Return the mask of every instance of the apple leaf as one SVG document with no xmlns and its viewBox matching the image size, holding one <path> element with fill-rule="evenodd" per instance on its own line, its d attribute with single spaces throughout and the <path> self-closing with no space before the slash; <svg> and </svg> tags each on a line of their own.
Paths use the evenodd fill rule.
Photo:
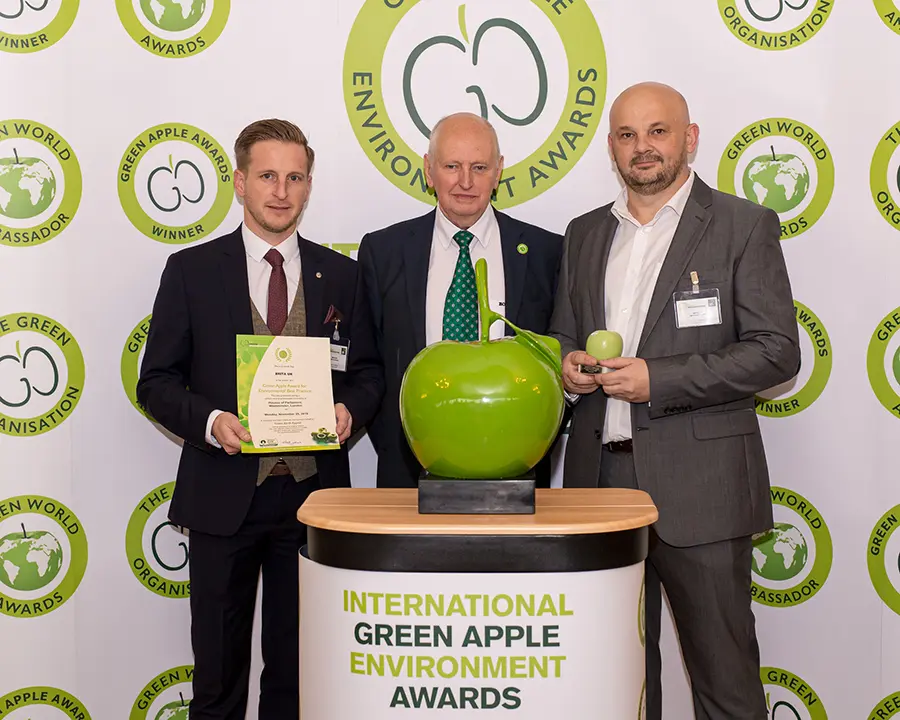
<svg viewBox="0 0 900 720">
<path fill-rule="evenodd" d="M 465 4 L 461 4 L 458 9 L 458 18 L 459 26 L 464 40 L 468 45 L 469 41 L 466 27 L 465 18 Z"/>
<path fill-rule="evenodd" d="M 171 154 L 168 156 L 169 164 L 169 168 L 174 172 L 173 162 L 173 158 Z"/>
<path fill-rule="evenodd" d="M 22 355 L 20 349 L 20 342 L 18 339 L 16 342 L 16 354 L 21 363 L 22 357 Z"/>
</svg>

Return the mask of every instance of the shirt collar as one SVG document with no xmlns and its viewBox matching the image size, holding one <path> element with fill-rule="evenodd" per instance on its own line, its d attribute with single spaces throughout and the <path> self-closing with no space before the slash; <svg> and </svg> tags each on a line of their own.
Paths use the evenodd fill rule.
<svg viewBox="0 0 900 720">
<path fill-rule="evenodd" d="M 242 236 L 246 253 L 254 260 L 259 263 L 264 261 L 264 257 L 267 252 L 274 247 L 283 255 L 285 265 L 296 259 L 299 255 L 299 243 L 297 239 L 297 233 L 293 234 L 276 246 L 273 246 L 251 231 L 246 224 L 242 224 Z"/>
<path fill-rule="evenodd" d="M 674 212 L 678 217 L 682 215 L 694 183 L 695 173 L 691 170 L 688 178 L 682 186 L 656 214 L 653 219 L 648 225 L 655 223 L 667 208 Z M 627 221 L 639 227 L 642 225 L 633 216 L 627 206 L 628 190 L 626 186 L 619 195 L 613 205 L 612 212 L 620 222 Z"/>
<path fill-rule="evenodd" d="M 490 203 L 477 222 L 467 229 L 485 249 L 489 243 L 488 229 L 495 220 L 495 215 L 492 207 Z M 437 209 L 436 222 L 437 235 L 444 249 L 448 249 L 452 243 L 456 244 L 452 237 L 461 229 L 449 220 L 438 205 Z"/>
</svg>

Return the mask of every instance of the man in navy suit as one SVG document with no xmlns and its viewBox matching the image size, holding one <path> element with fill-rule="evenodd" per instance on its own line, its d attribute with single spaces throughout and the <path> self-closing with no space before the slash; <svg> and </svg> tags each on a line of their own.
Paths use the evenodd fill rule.
<svg viewBox="0 0 900 720">
<path fill-rule="evenodd" d="M 543 334 L 547 331 L 553 308 L 563 237 L 514 219 L 493 209 L 490 200 L 500 181 L 504 162 L 494 128 L 479 116 L 461 112 L 442 119 L 431 132 L 428 153 L 423 157 L 426 180 L 437 196 L 438 207 L 430 213 L 366 235 L 361 243 L 357 258 L 374 320 L 379 351 L 384 365 L 386 391 L 379 412 L 367 428 L 378 457 L 377 480 L 378 487 L 416 487 L 422 470 L 404 436 L 399 410 L 399 394 L 403 375 L 410 362 L 425 346 L 445 339 L 472 340 L 472 322 L 461 324 L 455 310 L 468 303 L 461 315 L 477 319 L 474 294 L 470 292 L 472 265 L 480 258 L 487 259 L 490 305 L 519 327 Z M 550 486 L 550 453 L 535 467 L 539 486 Z M 498 322 L 491 327 L 491 339 L 503 336 L 507 326 Z"/>
<path fill-rule="evenodd" d="M 346 370 L 331 372 L 337 432 L 341 443 L 369 421 L 381 398 L 383 382 L 364 293 L 359 292 L 356 262 L 299 236 L 296 226 L 309 194 L 314 155 L 299 127 L 281 120 L 263 120 L 246 127 L 235 144 L 235 188 L 244 205 L 244 223 L 232 233 L 169 256 L 155 302 L 137 393 L 141 405 L 165 428 L 185 440 L 169 517 L 174 524 L 190 528 L 191 632 L 195 658 L 191 720 L 244 720 L 248 696 L 253 616 L 259 577 L 262 572 L 262 653 L 265 666 L 260 680 L 259 720 L 296 720 L 299 714 L 298 605 L 298 550 L 305 541 L 305 527 L 297 520 L 296 511 L 310 493 L 321 487 L 350 486 L 348 450 L 258 456 L 241 454 L 240 440 L 251 440 L 236 416 L 236 334 L 331 336 L 336 328 L 350 342 Z"/>
</svg>

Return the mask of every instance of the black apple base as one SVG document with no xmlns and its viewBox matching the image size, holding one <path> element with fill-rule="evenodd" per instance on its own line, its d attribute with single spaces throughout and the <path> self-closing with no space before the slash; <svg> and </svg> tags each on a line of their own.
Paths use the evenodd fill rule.
<svg viewBox="0 0 900 720">
<path fill-rule="evenodd" d="M 535 474 L 533 470 L 517 477 L 498 479 L 462 479 L 448 478 L 430 474 L 426 470 L 421 473 L 418 486 L 418 510 L 420 514 L 535 514 Z"/>
</svg>

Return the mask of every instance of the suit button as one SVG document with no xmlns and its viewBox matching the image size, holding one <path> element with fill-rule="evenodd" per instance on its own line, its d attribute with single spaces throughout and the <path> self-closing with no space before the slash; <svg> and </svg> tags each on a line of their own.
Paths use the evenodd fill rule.
<svg viewBox="0 0 900 720">
<path fill-rule="evenodd" d="M 599 440 L 602 439 L 602 431 L 597 429 L 595 429 L 594 434 L 595 434 L 595 438 Z"/>
</svg>

